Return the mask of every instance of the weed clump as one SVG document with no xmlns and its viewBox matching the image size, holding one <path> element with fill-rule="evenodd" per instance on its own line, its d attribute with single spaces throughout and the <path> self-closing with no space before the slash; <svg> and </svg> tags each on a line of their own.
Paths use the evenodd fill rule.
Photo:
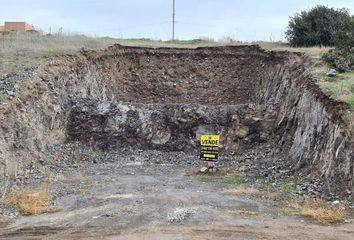
<svg viewBox="0 0 354 240">
<path fill-rule="evenodd" d="M 227 173 L 222 176 L 221 175 L 221 180 L 222 184 L 226 185 L 227 186 L 240 186 L 246 183 L 246 177 L 244 173 L 238 172 L 225 172 Z"/>
<path fill-rule="evenodd" d="M 20 189 L 13 192 L 9 194 L 6 198 L 6 203 L 16 206 L 20 209 L 21 213 L 26 216 L 31 215 L 38 215 L 44 213 L 53 212 L 57 210 L 51 207 L 52 201 L 49 192 L 48 185 L 37 189 Z"/>
<path fill-rule="evenodd" d="M 231 211 L 227 211 L 226 213 L 231 215 L 242 216 L 257 216 L 258 214 L 257 212 L 242 210 L 229 210 Z"/>
<path fill-rule="evenodd" d="M 223 192 L 227 194 L 238 195 L 255 196 L 256 196 L 260 195 L 260 191 L 258 189 L 251 187 L 248 188 L 244 187 L 238 187 L 240 188 L 231 189 L 227 189 L 223 191 Z"/>
<path fill-rule="evenodd" d="M 321 199 L 306 199 L 302 204 L 298 203 L 292 204 L 296 214 L 314 219 L 317 222 L 324 224 L 332 224 L 344 222 L 347 216 L 346 209 L 344 204 L 335 204 L 329 203 Z"/>
</svg>

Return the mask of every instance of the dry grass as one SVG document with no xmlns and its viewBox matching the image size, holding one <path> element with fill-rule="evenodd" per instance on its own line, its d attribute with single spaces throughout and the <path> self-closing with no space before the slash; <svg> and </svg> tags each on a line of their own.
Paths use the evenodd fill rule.
<svg viewBox="0 0 354 240">
<path fill-rule="evenodd" d="M 117 43 L 128 46 L 164 47 L 192 47 L 219 45 L 221 44 L 205 41 L 182 41 L 168 42 L 156 41 L 148 39 L 116 39 L 107 37 L 101 38 L 93 38 L 82 35 L 59 35 L 45 36 L 34 34 L 18 34 L 14 35 L 0 35 L 0 76 L 29 68 L 34 68 L 59 56 L 65 54 L 72 54 L 83 48 L 88 49 L 102 49 Z"/>
<path fill-rule="evenodd" d="M 20 210 L 23 215 L 36 215 L 44 213 L 53 212 L 58 210 L 51 207 L 52 201 L 49 192 L 48 185 L 44 185 L 46 186 L 36 189 L 20 189 L 13 192 L 9 194 L 6 198 L 6 203 L 17 206 Z"/>
<path fill-rule="evenodd" d="M 347 214 L 345 205 L 341 204 L 336 204 L 328 203 L 321 199 L 306 199 L 302 204 L 296 203 L 292 205 L 292 206 L 297 214 L 306 217 L 313 219 L 317 222 L 324 224 L 328 224 L 341 223 L 345 221 Z"/>
<path fill-rule="evenodd" d="M 71 54 L 82 48 L 91 49 L 103 49 L 116 43 L 128 46 L 162 47 L 189 48 L 212 46 L 237 45 L 259 44 L 262 48 L 269 50 L 284 50 L 304 52 L 312 56 L 319 56 L 327 49 L 321 48 L 291 48 L 286 44 L 279 42 L 253 42 L 223 41 L 215 41 L 211 39 L 177 40 L 173 42 L 166 42 L 157 40 L 145 39 L 116 39 L 107 37 L 101 38 L 93 38 L 82 35 L 59 35 L 45 36 L 34 34 L 18 34 L 14 35 L 0 35 L 0 76 L 8 73 L 30 68 L 36 67 L 58 56 L 65 54 Z"/>
<path fill-rule="evenodd" d="M 224 193 L 229 194 L 235 195 L 258 196 L 261 194 L 259 190 L 255 188 L 251 187 L 248 188 L 244 187 L 238 187 L 240 188 L 231 189 L 227 189 L 223 191 Z"/>
<path fill-rule="evenodd" d="M 153 188 L 149 186 L 144 186 L 143 190 L 145 194 L 146 193 L 149 193 L 153 191 Z"/>
<path fill-rule="evenodd" d="M 226 212 L 227 214 L 241 216 L 257 216 L 258 214 L 257 212 L 242 210 L 230 210 Z"/>
<path fill-rule="evenodd" d="M 95 49 L 104 48 L 115 43 L 115 40 L 108 38 L 90 38 L 83 36 L 44 36 L 32 34 L 20 34 L 16 35 L 12 35 L 0 36 L 0 76 L 8 73 L 35 67 L 52 59 L 63 54 L 72 53 L 76 52 L 81 48 Z"/>
</svg>

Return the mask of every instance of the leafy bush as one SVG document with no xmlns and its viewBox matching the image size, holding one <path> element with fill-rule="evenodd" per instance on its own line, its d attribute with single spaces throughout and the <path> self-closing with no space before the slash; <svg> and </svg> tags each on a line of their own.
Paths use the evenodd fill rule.
<svg viewBox="0 0 354 240">
<path fill-rule="evenodd" d="M 352 18 L 351 21 L 345 23 L 340 30 L 335 33 L 334 38 L 334 43 L 336 48 L 323 55 L 322 59 L 331 66 L 341 72 L 345 72 L 347 71 L 354 70 L 354 18 Z"/>
<path fill-rule="evenodd" d="M 316 46 L 334 46 L 336 41 L 342 38 L 334 36 L 341 36 L 345 38 L 345 35 L 352 19 L 348 9 L 337 9 L 319 5 L 315 7 L 308 11 L 303 11 L 294 15 L 290 19 L 288 29 L 286 32 L 286 36 L 291 45 L 296 47 L 305 46 L 303 47 Z"/>
<path fill-rule="evenodd" d="M 339 71 L 340 72 L 345 72 L 349 71 L 354 70 L 354 49 L 337 48 L 332 50 L 331 50 L 323 55 L 322 59 L 332 67 Z"/>
</svg>

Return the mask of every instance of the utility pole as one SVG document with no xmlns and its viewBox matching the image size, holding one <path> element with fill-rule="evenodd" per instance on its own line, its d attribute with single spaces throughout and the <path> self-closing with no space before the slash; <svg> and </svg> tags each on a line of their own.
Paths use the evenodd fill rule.
<svg viewBox="0 0 354 240">
<path fill-rule="evenodd" d="M 175 2 L 177 0 L 173 0 L 173 7 L 172 22 L 172 41 L 176 40 L 175 39 L 175 12 L 176 8 L 175 5 L 176 7 Z"/>
</svg>

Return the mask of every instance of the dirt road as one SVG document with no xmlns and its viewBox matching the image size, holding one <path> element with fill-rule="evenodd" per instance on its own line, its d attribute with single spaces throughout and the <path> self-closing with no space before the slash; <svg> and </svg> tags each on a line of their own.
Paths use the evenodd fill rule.
<svg viewBox="0 0 354 240">
<path fill-rule="evenodd" d="M 70 168 L 55 176 L 51 184 L 51 190 L 54 197 L 55 206 L 61 211 L 35 216 L 19 218 L 0 232 L 0 239 L 322 239 L 329 239 L 354 240 L 354 222 L 336 226 L 324 226 L 315 224 L 306 219 L 286 216 L 278 209 L 274 207 L 271 201 L 259 199 L 251 199 L 225 194 L 222 190 L 232 187 L 227 185 L 217 177 L 200 177 L 190 173 L 201 167 L 180 156 L 178 165 L 169 162 L 157 160 L 153 158 L 145 159 L 137 153 L 118 162 L 113 161 L 94 164 L 87 164 L 78 168 Z M 230 211 L 240 210 L 253 213 L 252 215 L 230 214 Z M 165 159 L 178 158 L 177 154 L 166 153 Z"/>
</svg>

